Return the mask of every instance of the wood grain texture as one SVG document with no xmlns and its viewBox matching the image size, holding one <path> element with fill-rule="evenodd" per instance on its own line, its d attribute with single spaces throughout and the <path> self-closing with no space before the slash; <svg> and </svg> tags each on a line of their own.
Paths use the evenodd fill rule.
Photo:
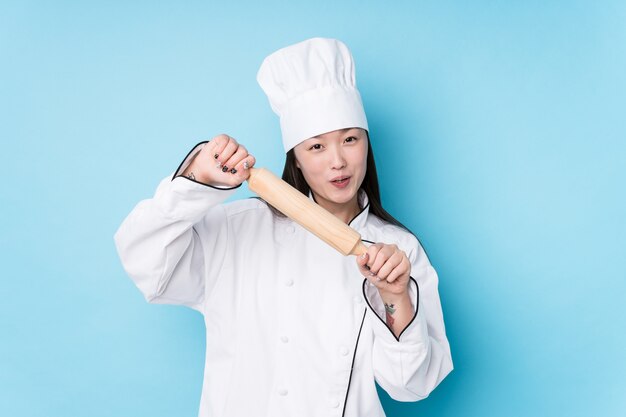
<svg viewBox="0 0 626 417">
<path fill-rule="evenodd" d="M 248 183 L 249 189 L 251 190 L 277 209 L 334 248 L 344 255 L 359 255 L 367 251 L 361 240 L 359 233 L 317 204 L 299 191 L 265 168 L 251 168 Z"/>
</svg>

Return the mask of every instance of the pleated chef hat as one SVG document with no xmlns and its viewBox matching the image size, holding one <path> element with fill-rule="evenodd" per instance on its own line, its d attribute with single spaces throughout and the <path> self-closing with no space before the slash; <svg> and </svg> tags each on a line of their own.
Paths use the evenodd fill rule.
<svg viewBox="0 0 626 417">
<path fill-rule="evenodd" d="M 257 81 L 268 97 L 272 110 L 279 116 L 285 153 L 301 142 L 315 136 L 339 129 L 357 127 L 368 130 L 367 121 L 360 94 L 356 88 L 355 67 L 351 53 L 344 43 L 335 39 L 313 38 L 278 50 L 265 58 L 257 74 Z"/>
</svg>

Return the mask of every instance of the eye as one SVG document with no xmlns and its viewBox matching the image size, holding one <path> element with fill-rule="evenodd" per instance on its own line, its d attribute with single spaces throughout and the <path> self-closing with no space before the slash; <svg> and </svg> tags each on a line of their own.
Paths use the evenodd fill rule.
<svg viewBox="0 0 626 417">
<path fill-rule="evenodd" d="M 316 144 L 312 145 L 309 149 L 310 150 L 314 149 L 317 150 L 321 149 L 321 144 Z"/>
<path fill-rule="evenodd" d="M 345 139 L 345 142 L 350 143 L 355 142 L 359 139 L 353 136 L 350 136 Z"/>
</svg>

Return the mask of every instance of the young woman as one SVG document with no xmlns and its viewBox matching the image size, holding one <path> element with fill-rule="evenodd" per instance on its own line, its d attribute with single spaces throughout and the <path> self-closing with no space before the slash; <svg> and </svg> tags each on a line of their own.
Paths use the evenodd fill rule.
<svg viewBox="0 0 626 417">
<path fill-rule="evenodd" d="M 194 147 L 172 178 L 163 179 L 153 198 L 139 203 L 114 236 L 124 267 L 150 302 L 186 305 L 201 312 L 205 318 L 207 341 L 205 373 L 200 416 L 384 416 L 374 380 L 396 400 L 413 401 L 425 398 L 453 368 L 437 288 L 438 278 L 418 240 L 381 207 L 373 156 L 362 105 L 354 84 L 352 57 L 344 44 L 336 40 L 315 38 L 277 51 L 265 60 L 257 78 L 279 114 L 287 158 L 282 178 L 359 232 L 369 247 L 364 257 L 345 257 L 258 198 L 223 203 L 248 177 L 256 158 L 233 138 L 223 134 Z M 297 85 L 285 86 L 285 80 L 297 80 Z M 296 97 L 284 93 L 298 90 Z"/>
</svg>

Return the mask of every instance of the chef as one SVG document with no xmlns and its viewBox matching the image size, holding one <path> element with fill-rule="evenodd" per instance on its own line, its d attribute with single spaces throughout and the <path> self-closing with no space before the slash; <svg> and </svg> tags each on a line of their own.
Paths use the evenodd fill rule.
<svg viewBox="0 0 626 417">
<path fill-rule="evenodd" d="M 256 76 L 280 122 L 286 158 L 283 179 L 356 230 L 368 247 L 366 255 L 345 257 L 261 199 L 253 198 L 224 203 L 248 177 L 256 159 L 236 139 L 224 134 L 195 146 L 172 175 L 162 180 L 153 198 L 139 202 L 115 233 L 115 243 L 124 268 L 149 302 L 185 305 L 202 313 L 206 327 L 206 360 L 199 416 L 228 417 L 384 416 L 374 381 L 398 402 L 424 400 L 453 368 L 438 292 L 438 277 L 417 237 L 382 208 L 366 116 L 355 81 L 355 68 L 351 53 L 343 43 L 334 39 L 314 38 L 278 50 L 265 58 Z"/>
</svg>

